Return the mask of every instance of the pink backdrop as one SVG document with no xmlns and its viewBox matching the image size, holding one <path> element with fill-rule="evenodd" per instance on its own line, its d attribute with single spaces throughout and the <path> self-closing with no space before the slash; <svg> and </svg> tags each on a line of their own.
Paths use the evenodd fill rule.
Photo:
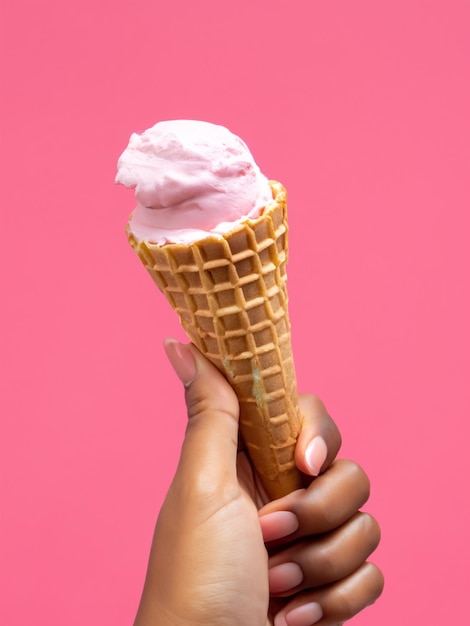
<svg viewBox="0 0 470 626">
<path fill-rule="evenodd" d="M 469 584 L 468 422 L 470 407 L 469 171 L 470 159 L 470 5 L 467 0 L 254 1 L 48 0 L 3 0 L 0 5 L 2 227 L 1 232 L 1 496 L 2 518 L 0 622 L 6 626 L 130 625 L 139 597 L 155 517 L 174 470 L 185 421 L 181 388 L 164 358 L 160 342 L 166 336 L 184 337 L 173 315 L 124 240 L 124 225 L 134 199 L 113 183 L 116 161 L 131 132 L 168 118 L 204 119 L 224 124 L 246 140 L 266 175 L 281 180 L 289 189 L 291 224 L 290 303 L 300 388 L 322 396 L 345 436 L 342 454 L 361 462 L 371 477 L 374 488 L 367 509 L 381 521 L 384 539 L 374 558 L 387 576 L 383 599 L 353 621 L 360 626 L 464 623 L 470 613 Z"/>
</svg>

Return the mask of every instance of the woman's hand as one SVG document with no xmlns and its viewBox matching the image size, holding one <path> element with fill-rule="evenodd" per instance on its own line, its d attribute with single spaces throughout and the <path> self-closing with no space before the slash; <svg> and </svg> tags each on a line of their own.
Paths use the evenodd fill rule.
<svg viewBox="0 0 470 626">
<path fill-rule="evenodd" d="M 340 447 L 340 434 L 319 400 L 310 396 L 302 398 L 303 426 L 296 449 L 296 463 L 300 470 L 312 476 L 319 473 L 309 486 L 270 503 L 266 501 L 246 455 L 238 450 L 238 404 L 235 394 L 223 377 L 193 346 L 167 340 L 166 350 L 173 367 L 185 386 L 189 421 L 178 467 L 157 521 L 146 580 L 135 626 L 238 626 L 245 623 L 254 626 L 332 626 L 346 621 L 380 596 L 383 582 L 380 570 L 365 561 L 380 541 L 378 525 L 372 517 L 358 511 L 368 498 L 369 482 L 363 471 L 351 461 L 333 461 Z"/>
</svg>

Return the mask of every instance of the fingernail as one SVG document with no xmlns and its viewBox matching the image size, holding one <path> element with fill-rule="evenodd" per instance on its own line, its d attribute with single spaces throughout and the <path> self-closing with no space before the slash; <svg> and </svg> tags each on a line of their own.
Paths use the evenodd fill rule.
<svg viewBox="0 0 470 626">
<path fill-rule="evenodd" d="M 269 585 L 270 592 L 275 594 L 284 592 L 294 588 L 302 582 L 303 578 L 303 573 L 300 567 L 296 563 L 290 562 L 292 563 L 285 563 L 271 568 L 268 573 Z"/>
<path fill-rule="evenodd" d="M 289 511 L 279 511 L 264 515 L 259 519 L 264 541 L 267 542 L 285 537 L 295 532 L 299 527 L 299 522 L 297 516 L 293 513 Z"/>
<path fill-rule="evenodd" d="M 323 616 L 323 612 L 320 604 L 314 602 L 305 604 L 294 609 L 286 614 L 285 619 L 287 626 L 310 626 L 321 620 Z"/>
<path fill-rule="evenodd" d="M 175 372 L 186 388 L 194 379 L 197 373 L 197 367 L 195 358 L 188 344 L 183 344 L 173 339 L 165 339 L 164 344 L 164 348 L 167 356 Z"/>
<path fill-rule="evenodd" d="M 305 452 L 305 460 L 312 476 L 318 476 L 327 456 L 327 448 L 325 440 L 320 436 L 316 436 L 308 445 Z"/>
</svg>

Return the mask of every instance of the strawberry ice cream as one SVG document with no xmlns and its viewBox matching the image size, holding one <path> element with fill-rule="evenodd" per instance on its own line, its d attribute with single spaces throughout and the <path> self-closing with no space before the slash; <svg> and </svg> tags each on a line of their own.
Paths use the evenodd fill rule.
<svg viewBox="0 0 470 626">
<path fill-rule="evenodd" d="M 201 121 L 177 120 L 160 122 L 140 135 L 135 133 L 131 135 L 129 144 L 119 159 L 116 182 L 134 190 L 137 203 L 129 225 L 130 231 L 136 238 L 157 243 L 187 243 L 211 234 L 224 233 L 233 228 L 233 223 L 248 218 L 258 217 L 262 209 L 272 198 L 272 192 L 267 179 L 261 172 L 245 143 L 225 127 Z"/>
</svg>

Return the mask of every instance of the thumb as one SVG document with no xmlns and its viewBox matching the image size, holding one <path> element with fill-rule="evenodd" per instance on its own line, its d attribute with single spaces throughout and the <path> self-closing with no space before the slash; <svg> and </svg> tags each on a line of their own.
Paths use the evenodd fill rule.
<svg viewBox="0 0 470 626">
<path fill-rule="evenodd" d="M 164 341 L 165 352 L 173 368 L 185 387 L 185 396 L 188 414 L 188 422 L 177 472 L 182 479 L 190 481 L 194 485 L 196 480 L 201 488 L 211 489 L 226 485 L 228 481 L 237 481 L 236 462 L 238 442 L 238 430 L 239 406 L 237 398 L 232 388 L 220 372 L 191 344 L 183 344 L 171 338 Z"/>
</svg>

